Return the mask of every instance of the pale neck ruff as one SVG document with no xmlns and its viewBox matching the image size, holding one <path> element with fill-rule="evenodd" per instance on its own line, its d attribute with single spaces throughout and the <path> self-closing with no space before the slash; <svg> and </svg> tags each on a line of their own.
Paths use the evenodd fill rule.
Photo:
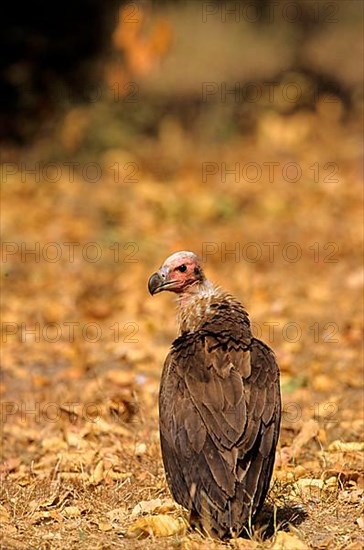
<svg viewBox="0 0 364 550">
<path fill-rule="evenodd" d="M 214 286 L 210 281 L 204 280 L 203 282 L 197 285 L 193 285 L 187 292 L 185 292 L 177 298 L 177 318 L 179 334 L 186 332 L 192 332 L 197 330 L 201 324 L 211 312 L 210 307 L 211 302 L 217 298 L 222 292 L 219 288 Z"/>
</svg>

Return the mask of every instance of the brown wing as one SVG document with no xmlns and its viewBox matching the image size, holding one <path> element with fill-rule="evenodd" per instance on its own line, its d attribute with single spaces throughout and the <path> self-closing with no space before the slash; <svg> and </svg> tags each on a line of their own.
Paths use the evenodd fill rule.
<svg viewBox="0 0 364 550">
<path fill-rule="evenodd" d="M 240 532 L 245 524 L 256 515 L 262 505 L 268 489 L 273 467 L 280 422 L 280 397 L 278 368 L 272 351 L 259 340 L 250 338 L 248 326 L 234 323 L 232 319 L 229 327 L 214 326 L 213 320 L 198 332 L 186 334 L 175 341 L 165 363 L 160 390 L 160 428 L 162 453 L 168 483 L 175 499 L 200 517 L 205 527 L 219 536 Z"/>
</svg>

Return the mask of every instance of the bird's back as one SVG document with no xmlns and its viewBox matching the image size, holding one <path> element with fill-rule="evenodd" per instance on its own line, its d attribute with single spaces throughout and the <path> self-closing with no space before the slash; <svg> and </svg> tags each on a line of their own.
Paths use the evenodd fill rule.
<svg viewBox="0 0 364 550">
<path fill-rule="evenodd" d="M 254 518 L 261 507 L 268 490 L 273 468 L 280 421 L 279 371 L 273 352 L 262 342 L 252 337 L 248 316 L 241 304 L 228 295 L 221 292 L 203 299 L 203 303 L 191 303 L 181 325 L 187 328 L 173 343 L 163 369 L 160 391 L 160 429 L 162 453 L 168 484 L 175 499 L 197 516 L 207 531 L 220 537 L 240 533 L 245 525 Z M 190 326 L 187 318 L 194 315 L 194 307 L 200 321 Z"/>
</svg>

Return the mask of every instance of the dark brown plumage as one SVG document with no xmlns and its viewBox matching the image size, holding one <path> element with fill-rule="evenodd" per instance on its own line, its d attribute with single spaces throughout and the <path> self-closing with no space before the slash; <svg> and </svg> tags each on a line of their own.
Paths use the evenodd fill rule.
<svg viewBox="0 0 364 550">
<path fill-rule="evenodd" d="M 165 289 L 179 294 L 179 317 L 180 335 L 173 343 L 164 365 L 159 396 L 161 449 L 168 484 L 176 501 L 191 511 L 191 518 L 198 521 L 207 532 L 220 538 L 237 535 L 255 518 L 263 503 L 268 490 L 273 469 L 276 445 L 278 439 L 281 411 L 278 367 L 273 352 L 262 342 L 252 337 L 248 316 L 242 305 L 235 299 L 206 280 L 197 257 L 192 252 L 179 252 L 168 258 L 159 271 L 149 279 L 149 289 L 152 295 Z"/>
</svg>

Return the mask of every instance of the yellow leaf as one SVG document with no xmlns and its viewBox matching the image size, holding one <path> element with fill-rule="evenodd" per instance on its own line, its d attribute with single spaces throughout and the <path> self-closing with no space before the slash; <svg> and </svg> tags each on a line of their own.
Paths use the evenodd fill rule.
<svg viewBox="0 0 364 550">
<path fill-rule="evenodd" d="M 127 536 L 131 538 L 145 538 L 149 536 L 161 537 L 165 537 L 178 534 L 184 534 L 187 528 L 187 524 L 183 518 L 174 518 L 168 515 L 159 514 L 157 515 L 143 517 L 139 519 L 128 529 Z"/>
<path fill-rule="evenodd" d="M 133 474 L 132 472 L 115 472 L 112 470 L 108 470 L 107 473 L 107 477 L 108 477 L 113 480 L 120 481 L 124 481 L 125 479 L 132 478 Z"/>
<path fill-rule="evenodd" d="M 325 486 L 325 482 L 320 479 L 302 478 L 297 480 L 293 485 L 293 490 L 303 499 L 313 499 L 311 498 L 320 499 L 321 497 L 321 493 Z"/>
<path fill-rule="evenodd" d="M 7 523 L 8 524 L 2 524 L 2 537 L 6 536 L 5 535 L 10 537 L 14 536 L 18 534 L 18 531 L 16 527 L 12 525 Z"/>
<path fill-rule="evenodd" d="M 364 529 L 364 521 L 363 517 L 359 517 L 356 519 L 356 523 L 359 525 L 360 529 Z"/>
<path fill-rule="evenodd" d="M 62 511 L 63 515 L 67 517 L 68 518 L 74 517 L 78 517 L 82 514 L 81 513 L 80 509 L 76 506 L 65 506 Z"/>
<path fill-rule="evenodd" d="M 258 543 L 255 541 L 244 538 L 238 538 L 234 540 L 234 548 L 236 548 L 240 550 L 254 550 L 258 547 Z"/>
<path fill-rule="evenodd" d="M 363 547 L 361 542 L 359 541 L 355 541 L 346 546 L 346 550 L 362 550 Z"/>
<path fill-rule="evenodd" d="M 130 371 L 115 370 L 111 370 L 106 373 L 106 379 L 114 385 L 125 386 L 133 386 L 135 383 L 135 374 Z"/>
<path fill-rule="evenodd" d="M 108 423 L 108 422 L 101 418 L 97 418 L 94 422 L 90 423 L 87 433 L 104 433 L 109 434 L 109 433 L 118 435 L 123 436 L 130 436 L 130 430 L 127 429 L 120 425 L 112 424 Z"/>
<path fill-rule="evenodd" d="M 334 389 L 336 381 L 334 377 L 327 375 L 318 373 L 313 377 L 312 382 L 312 386 L 315 391 L 328 392 L 332 391 Z M 321 405 L 325 405 L 325 402 L 324 404 Z"/>
<path fill-rule="evenodd" d="M 95 467 L 93 472 L 90 477 L 90 484 L 97 485 L 101 483 L 101 482 L 104 478 L 104 467 L 103 460 L 100 460 Z"/>
<path fill-rule="evenodd" d="M 307 470 L 301 465 L 297 465 L 294 469 L 294 475 L 295 479 L 298 479 L 303 477 L 307 474 Z"/>
<path fill-rule="evenodd" d="M 302 488 L 309 487 L 316 487 L 320 489 L 324 487 L 325 482 L 321 479 L 305 478 L 300 478 L 296 483 L 296 485 Z"/>
<path fill-rule="evenodd" d="M 6 523 L 10 521 L 10 515 L 6 508 L 2 505 L 0 505 L 0 519 L 1 523 Z"/>
<path fill-rule="evenodd" d="M 308 550 L 308 546 L 303 542 L 296 536 L 292 534 L 280 530 L 277 534 L 276 538 L 271 550 Z"/>
<path fill-rule="evenodd" d="M 161 506 L 162 504 L 162 500 L 158 498 L 159 499 L 154 499 L 147 501 L 142 501 L 137 504 L 133 509 L 131 513 L 131 516 L 138 516 L 147 513 L 152 513 L 156 508 Z"/>
<path fill-rule="evenodd" d="M 50 511 L 42 511 L 36 512 L 32 515 L 31 519 L 31 523 L 34 524 L 38 524 L 42 522 L 44 520 L 54 520 L 59 522 L 63 521 L 64 517 L 56 510 L 52 510 Z"/>
<path fill-rule="evenodd" d="M 146 453 L 147 449 L 147 447 L 145 443 L 138 443 L 135 448 L 135 454 L 137 457 L 141 456 Z"/>
<path fill-rule="evenodd" d="M 64 450 L 66 450 L 68 447 L 67 443 L 62 439 L 61 438 L 56 436 L 51 436 L 53 437 L 44 438 L 42 441 L 42 446 L 45 451 L 54 452 L 58 452 Z"/>
<path fill-rule="evenodd" d="M 106 532 L 112 530 L 113 528 L 111 524 L 106 522 L 98 522 L 98 527 L 100 531 Z"/>
<path fill-rule="evenodd" d="M 162 504 L 155 509 L 155 513 L 165 514 L 166 513 L 171 512 L 182 509 L 182 507 L 174 501 L 170 499 L 163 501 Z"/>
<path fill-rule="evenodd" d="M 319 424 L 315 420 L 311 419 L 305 422 L 301 430 L 293 442 L 292 447 L 292 451 L 293 457 L 297 457 L 302 449 L 312 438 L 316 437 L 319 432 Z"/>
<path fill-rule="evenodd" d="M 56 506 L 60 506 L 67 498 L 70 494 L 70 490 L 65 490 L 61 495 L 59 492 L 59 486 L 58 483 L 55 487 L 54 491 L 49 497 L 42 501 L 38 503 L 37 501 L 32 501 L 30 505 L 34 504 L 34 508 L 48 508 Z"/>
<path fill-rule="evenodd" d="M 119 507 L 109 511 L 109 512 L 106 513 L 106 515 L 111 522 L 116 521 L 122 521 L 126 514 L 126 512 L 125 508 L 123 508 Z"/>
<path fill-rule="evenodd" d="M 292 458 L 297 458 L 306 444 L 313 438 L 317 436 L 320 430 L 318 422 L 312 419 L 311 419 L 304 423 L 300 431 L 294 440 L 291 446 L 287 447 L 282 447 L 278 453 L 277 451 L 276 467 L 281 467 L 288 463 Z"/>
<path fill-rule="evenodd" d="M 78 448 L 76 449 L 84 448 L 87 446 L 87 442 L 78 434 L 68 431 L 65 435 L 65 436 L 68 446 Z"/>
<path fill-rule="evenodd" d="M 174 501 L 170 499 L 164 500 L 162 501 L 160 498 L 147 501 L 142 501 L 137 504 L 133 509 L 131 513 L 132 517 L 141 515 L 154 513 L 157 514 L 165 514 L 181 509 L 181 507 Z"/>
<path fill-rule="evenodd" d="M 60 472 L 59 475 L 60 479 L 65 480 L 70 480 L 85 481 L 89 479 L 88 473 L 84 472 Z"/>
<path fill-rule="evenodd" d="M 328 451 L 333 451 L 333 452 L 337 451 L 342 452 L 353 452 L 364 451 L 364 442 L 345 442 L 338 440 L 333 441 L 328 447 Z"/>
</svg>

